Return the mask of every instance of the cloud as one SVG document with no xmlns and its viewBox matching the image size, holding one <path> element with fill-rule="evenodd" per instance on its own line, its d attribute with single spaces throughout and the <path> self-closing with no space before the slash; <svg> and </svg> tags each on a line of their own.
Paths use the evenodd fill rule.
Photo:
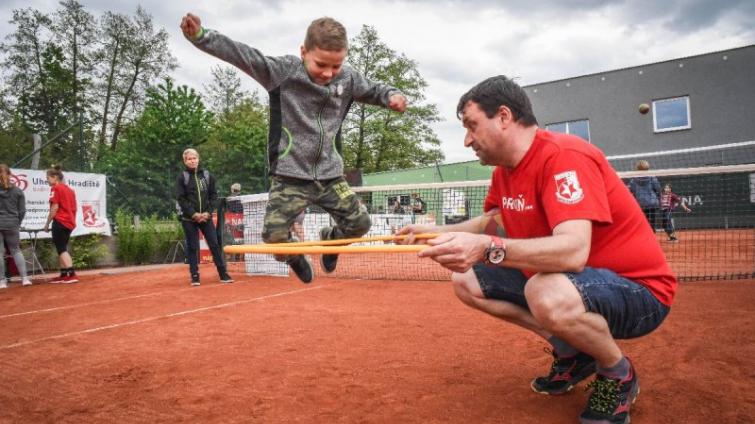
<svg viewBox="0 0 755 424">
<path fill-rule="evenodd" d="M 352 38 L 365 25 L 373 26 L 387 46 L 417 62 L 419 71 L 428 83 L 427 101 L 438 105 L 443 121 L 434 125 L 448 161 L 474 160 L 474 155 L 463 147 L 463 129 L 455 116 L 456 102 L 461 94 L 486 77 L 501 74 L 519 78 L 520 84 L 526 85 L 742 46 L 755 43 L 755 3 L 751 0 L 669 0 L 662 2 L 649 0 L 529 0 L 525 5 L 520 1 L 504 0 L 325 0 L 310 2 L 299 0 L 266 1 L 258 0 L 198 0 L 189 4 L 179 0 L 163 0 L 143 4 L 157 25 L 170 33 L 170 47 L 180 66 L 173 74 L 177 81 L 200 90 L 211 81 L 210 69 L 223 63 L 197 50 L 183 38 L 178 27 L 182 15 L 189 11 L 202 17 L 204 25 L 255 47 L 270 55 L 297 54 L 308 23 L 320 16 L 331 16 L 343 22 Z M 0 6 L 0 19 L 7 22 L 13 9 L 29 7 L 49 12 L 59 7 L 57 0 L 5 0 Z M 133 14 L 139 3 L 134 1 L 79 0 L 95 17 L 107 10 Z M 258 86 L 251 78 L 242 77 L 244 89 L 259 90 Z M 0 37 L 14 29 L 8 25 L 1 25 Z"/>
</svg>

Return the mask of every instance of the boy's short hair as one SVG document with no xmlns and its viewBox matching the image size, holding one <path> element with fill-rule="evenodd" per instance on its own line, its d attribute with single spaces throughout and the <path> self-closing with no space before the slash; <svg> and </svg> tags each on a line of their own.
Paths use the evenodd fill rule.
<svg viewBox="0 0 755 424">
<path fill-rule="evenodd" d="M 316 47 L 323 50 L 334 51 L 338 51 L 348 49 L 348 41 L 345 27 L 340 23 L 332 18 L 328 17 L 323 17 L 312 21 L 307 30 L 304 42 L 304 46 L 306 50 L 312 50 Z"/>
</svg>

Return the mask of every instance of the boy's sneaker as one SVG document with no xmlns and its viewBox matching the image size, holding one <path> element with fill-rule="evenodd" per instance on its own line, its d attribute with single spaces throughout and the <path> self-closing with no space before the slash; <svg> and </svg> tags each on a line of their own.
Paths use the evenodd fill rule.
<svg viewBox="0 0 755 424">
<path fill-rule="evenodd" d="M 4 277 L 3 279 L 0 279 L 0 289 L 4 289 L 7 288 L 7 281 Z"/>
<path fill-rule="evenodd" d="M 32 281 L 31 280 L 27 278 L 22 280 L 22 286 L 28 286 L 32 285 Z"/>
<path fill-rule="evenodd" d="M 199 274 L 192 274 L 191 277 L 191 286 L 200 286 L 200 283 Z"/>
<path fill-rule="evenodd" d="M 69 275 L 67 275 L 63 277 L 62 281 L 60 281 L 60 283 L 67 284 L 75 283 L 79 282 L 79 280 L 76 275 L 77 274 L 72 273 Z"/>
<path fill-rule="evenodd" d="M 336 269 L 338 258 L 338 254 L 322 254 L 320 259 L 321 265 L 323 269 L 326 273 L 331 273 Z M 320 231 L 320 236 L 321 240 L 330 240 L 334 238 L 332 236 L 333 232 L 333 227 L 323 227 Z"/>
<path fill-rule="evenodd" d="M 224 271 L 220 273 L 220 281 L 223 283 L 233 283 L 234 280 L 230 277 L 228 273 Z"/>
<path fill-rule="evenodd" d="M 310 283 L 313 279 L 314 274 L 313 270 L 312 265 L 309 260 L 303 255 L 294 255 L 296 256 L 291 256 L 287 262 L 291 268 L 300 280 L 304 283 Z"/>
<path fill-rule="evenodd" d="M 555 352 L 551 352 L 554 358 L 549 375 L 545 377 L 537 377 L 531 383 L 531 387 L 533 391 L 543 394 L 556 395 L 567 393 L 578 383 L 596 372 L 596 361 L 590 356 L 581 352 L 574 356 L 565 358 L 560 358 L 556 356 Z"/>
<path fill-rule="evenodd" d="M 672 236 L 670 237 L 669 238 L 669 242 L 678 242 L 678 241 L 677 237 L 673 236 Z"/>
<path fill-rule="evenodd" d="M 633 366 L 630 366 L 629 375 L 623 379 L 614 379 L 598 374 L 593 382 L 589 383 L 588 388 L 593 388 L 589 398 L 587 406 L 580 416 L 580 423 L 584 424 L 603 423 L 612 423 L 625 424 L 630 422 L 629 410 L 631 406 L 635 401 L 640 391 L 638 379 Z"/>
</svg>

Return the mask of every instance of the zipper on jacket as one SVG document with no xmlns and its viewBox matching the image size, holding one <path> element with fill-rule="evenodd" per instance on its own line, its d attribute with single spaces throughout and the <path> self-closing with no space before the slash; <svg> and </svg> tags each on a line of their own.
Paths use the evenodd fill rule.
<svg viewBox="0 0 755 424">
<path fill-rule="evenodd" d="M 320 159 L 322 153 L 324 141 L 324 130 L 321 118 L 322 112 L 327 104 L 328 97 L 326 96 L 325 100 L 322 105 L 318 113 L 317 122 L 318 122 L 318 126 L 320 130 L 320 137 L 316 159 L 313 166 L 313 176 L 315 183 L 318 180 L 317 175 L 317 165 Z"/>
<path fill-rule="evenodd" d="M 197 167 L 194 171 L 194 176 L 198 197 L 199 213 L 202 213 L 202 209 L 201 194 L 200 186 L 197 175 L 197 172 L 199 168 Z"/>
</svg>

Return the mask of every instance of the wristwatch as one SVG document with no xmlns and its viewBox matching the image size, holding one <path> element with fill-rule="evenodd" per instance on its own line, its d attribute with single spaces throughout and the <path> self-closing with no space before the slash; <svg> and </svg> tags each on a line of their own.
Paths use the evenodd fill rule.
<svg viewBox="0 0 755 424">
<path fill-rule="evenodd" d="M 499 264 L 505 259 L 506 255 L 506 248 L 501 238 L 496 236 L 490 236 L 491 240 L 490 247 L 486 249 L 485 254 L 485 264 Z"/>
</svg>

